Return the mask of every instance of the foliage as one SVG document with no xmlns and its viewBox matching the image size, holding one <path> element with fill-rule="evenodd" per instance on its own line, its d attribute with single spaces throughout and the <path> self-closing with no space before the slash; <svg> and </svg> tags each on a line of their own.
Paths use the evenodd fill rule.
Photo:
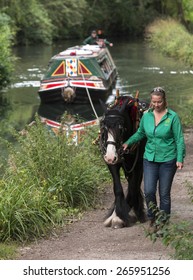
<svg viewBox="0 0 193 280">
<path fill-rule="evenodd" d="M 8 0 L 3 6 L 6 12 L 12 19 L 17 30 L 16 37 L 16 44 L 42 43 L 46 43 L 48 44 L 52 42 L 52 38 L 53 26 L 49 17 L 48 16 L 47 12 L 39 1 L 35 0 L 26 1 L 20 0 Z"/>
<path fill-rule="evenodd" d="M 163 20 L 164 19 L 159 19 L 150 24 L 146 29 L 146 37 L 151 46 L 160 50 L 165 54 L 176 58 L 182 61 L 191 66 L 193 65 L 193 51 L 192 47 L 193 41 L 193 37 L 185 28 L 185 27 L 175 20 L 170 18 Z"/>
<path fill-rule="evenodd" d="M 46 10 L 54 28 L 53 38 L 54 40 L 64 38 L 75 38 L 73 37 L 80 38 L 82 35 L 82 27 L 84 20 L 84 16 L 87 9 L 87 5 L 86 0 L 68 0 L 64 1 L 58 0 L 55 1 L 51 0 L 40 0 L 43 5 L 45 10 Z"/>
<path fill-rule="evenodd" d="M 92 131 L 85 134 L 85 140 L 79 145 L 72 144 L 63 132 L 56 136 L 53 132 L 47 129 L 37 117 L 35 126 L 26 127 L 25 136 L 16 134 L 18 143 L 17 147 L 10 145 L 10 152 L 9 165 L 5 174 L 0 183 L 0 241 L 12 239 L 22 241 L 28 240 L 39 237 L 46 234 L 49 230 L 58 224 L 63 223 L 66 216 L 71 215 L 82 210 L 95 205 L 100 190 L 100 186 L 105 180 L 107 172 L 106 168 L 102 162 L 98 149 L 91 144 Z"/>
<path fill-rule="evenodd" d="M 174 1 L 164 0 L 105 0 L 67 0 L 63 1 L 59 0 L 54 1 L 50 0 L 31 0 L 27 1 L 19 0 L 0 0 L 0 8 L 14 20 L 13 24 L 16 30 L 16 34 L 17 44 L 44 43 L 50 43 L 54 40 L 69 38 L 77 38 L 81 39 L 89 34 L 92 29 L 99 29 L 103 30 L 103 36 L 119 37 L 123 37 L 127 39 L 135 37 L 143 37 L 145 26 L 153 20 L 159 17 L 168 15 L 181 21 L 186 27 L 191 28 L 193 19 L 192 6 L 191 0 Z"/>
<path fill-rule="evenodd" d="M 10 24 L 11 20 L 6 14 L 2 13 L 0 13 L 0 89 L 7 86 L 10 82 L 10 78 L 13 70 L 13 61 L 14 59 L 12 54 L 11 47 L 13 35 L 13 33 L 10 27 Z"/>
<path fill-rule="evenodd" d="M 192 222 L 184 221 L 177 223 L 171 222 L 173 221 L 163 223 L 163 212 L 156 209 L 156 224 L 159 230 L 158 232 L 154 233 L 147 233 L 146 231 L 146 235 L 150 237 L 150 239 L 154 242 L 156 242 L 158 238 L 162 238 L 162 243 L 166 246 L 170 246 L 174 251 L 173 258 L 177 260 L 193 260 L 193 224 Z M 190 182 L 186 182 L 186 186 L 188 189 L 190 195 L 193 203 L 193 186 Z"/>
<path fill-rule="evenodd" d="M 87 15 L 87 19 L 85 23 L 85 29 L 97 28 L 101 28 L 105 34 L 116 37 L 123 37 L 128 39 L 131 37 L 139 37 L 143 35 L 145 25 L 149 23 L 152 19 L 160 14 L 155 9 L 153 0 L 138 1 L 134 0 L 109 0 L 105 1 L 99 0 L 97 1 L 87 0 L 89 7 L 86 14 Z"/>
<path fill-rule="evenodd" d="M 162 3 L 162 7 L 164 11 L 164 14 L 170 16 L 175 19 L 179 20 L 189 31 L 193 30 L 193 4 L 192 0 L 185 0 L 177 1 L 163 0 Z"/>
</svg>

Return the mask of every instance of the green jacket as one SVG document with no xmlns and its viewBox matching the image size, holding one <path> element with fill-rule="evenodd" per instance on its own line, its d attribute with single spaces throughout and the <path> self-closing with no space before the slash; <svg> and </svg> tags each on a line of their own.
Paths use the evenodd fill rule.
<svg viewBox="0 0 193 280">
<path fill-rule="evenodd" d="M 89 44 L 92 45 L 97 45 L 98 36 L 94 37 L 90 36 L 88 37 L 83 41 L 83 45 Z"/>
<path fill-rule="evenodd" d="M 92 45 L 98 45 L 98 43 L 96 43 L 100 41 L 100 38 L 99 40 L 98 36 L 94 38 L 91 36 L 90 36 L 83 41 L 83 45 L 89 44 Z M 109 41 L 105 39 L 101 39 L 104 43 L 104 45 L 110 45 L 110 42 Z"/>
<path fill-rule="evenodd" d="M 169 161 L 176 158 L 178 162 L 183 162 L 185 155 L 185 146 L 183 133 L 181 124 L 180 120 L 178 116 L 175 112 L 170 109 L 168 109 L 166 114 L 162 118 L 159 124 L 155 126 L 154 114 L 152 109 L 150 109 L 146 112 L 145 112 L 140 122 L 140 125 L 136 133 L 129 138 L 125 143 L 130 146 L 135 143 L 147 137 L 147 142 L 145 148 L 144 158 L 149 161 L 160 162 L 164 162 Z"/>
</svg>

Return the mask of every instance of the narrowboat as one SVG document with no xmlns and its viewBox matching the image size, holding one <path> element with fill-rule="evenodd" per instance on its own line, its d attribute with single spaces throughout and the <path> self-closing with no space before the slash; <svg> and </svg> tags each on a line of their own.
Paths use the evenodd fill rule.
<svg viewBox="0 0 193 280">
<path fill-rule="evenodd" d="M 102 47 L 98 45 L 85 45 L 83 46 L 75 46 L 67 49 L 59 53 L 52 57 L 49 63 L 48 69 L 40 82 L 40 87 L 38 91 L 39 96 L 42 102 L 46 103 L 61 100 L 68 103 L 88 103 L 90 98 L 94 103 L 101 99 L 105 100 L 112 92 L 115 87 L 118 74 L 117 69 L 110 53 L 107 47 Z"/>
</svg>

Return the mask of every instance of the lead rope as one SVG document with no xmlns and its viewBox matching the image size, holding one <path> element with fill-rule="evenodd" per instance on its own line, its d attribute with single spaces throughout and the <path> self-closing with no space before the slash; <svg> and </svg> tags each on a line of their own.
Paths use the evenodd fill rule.
<svg viewBox="0 0 193 280">
<path fill-rule="evenodd" d="M 90 104 L 95 115 L 98 121 L 99 121 L 99 118 L 94 107 L 90 94 L 88 89 L 86 83 L 83 72 L 82 73 L 82 68 L 80 64 L 79 63 L 80 67 L 80 70 L 84 83 L 86 89 L 87 95 L 89 99 Z"/>
<path fill-rule="evenodd" d="M 129 174 L 132 172 L 133 172 L 134 169 L 136 165 L 138 159 L 139 153 L 139 145 L 137 148 L 136 156 L 135 154 L 135 159 L 133 165 L 129 171 L 127 170 L 125 165 L 124 162 L 123 160 L 123 162 L 124 168 L 126 173 Z"/>
</svg>

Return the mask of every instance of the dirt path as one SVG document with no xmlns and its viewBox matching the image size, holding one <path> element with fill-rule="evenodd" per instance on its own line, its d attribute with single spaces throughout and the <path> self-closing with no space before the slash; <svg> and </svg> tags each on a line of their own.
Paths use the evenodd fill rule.
<svg viewBox="0 0 193 280">
<path fill-rule="evenodd" d="M 128 228 L 118 229 L 105 228 L 103 225 L 103 220 L 113 200 L 112 191 L 111 186 L 108 190 L 104 199 L 103 207 L 86 213 L 81 220 L 74 223 L 64 228 L 58 236 L 53 236 L 48 239 L 40 240 L 38 242 L 22 248 L 19 251 L 18 259 L 23 260 L 38 260 L 42 259 L 47 260 L 70 260 L 87 259 L 92 260 L 96 259 L 121 260 L 148 260 L 171 259 L 171 249 L 165 247 L 160 240 L 153 244 L 149 239 L 145 237 L 144 226 L 146 227 L 147 225 L 136 224 Z M 193 171 L 192 167 L 193 163 L 193 130 L 189 130 L 185 135 L 187 151 L 185 166 L 183 170 L 176 173 L 173 184 L 172 195 L 172 219 L 176 221 L 187 220 L 192 220 L 193 214 L 193 206 L 187 193 L 188 193 L 185 181 L 193 182 Z"/>
</svg>

